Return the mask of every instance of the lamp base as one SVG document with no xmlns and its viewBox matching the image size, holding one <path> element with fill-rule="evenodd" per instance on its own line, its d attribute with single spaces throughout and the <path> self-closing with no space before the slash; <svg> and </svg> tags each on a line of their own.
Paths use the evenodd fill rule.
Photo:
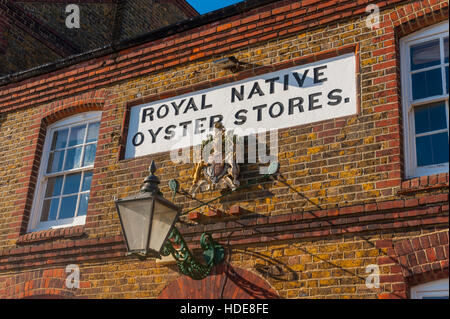
<svg viewBox="0 0 450 319">
<path fill-rule="evenodd" d="M 175 259 L 180 272 L 196 280 L 200 280 L 207 277 L 210 273 L 213 267 L 223 261 L 225 254 L 225 248 L 213 240 L 211 234 L 203 233 L 200 240 L 201 247 L 203 251 L 203 256 L 206 264 L 199 262 L 188 248 L 187 245 L 179 231 L 174 227 L 166 243 L 161 252 L 161 255 L 165 256 L 172 255 Z"/>
<path fill-rule="evenodd" d="M 207 265 L 211 264 L 216 265 L 223 261 L 225 256 L 225 250 L 223 246 L 214 241 L 213 241 L 208 249 L 206 249 L 203 253 L 203 257 Z"/>
</svg>

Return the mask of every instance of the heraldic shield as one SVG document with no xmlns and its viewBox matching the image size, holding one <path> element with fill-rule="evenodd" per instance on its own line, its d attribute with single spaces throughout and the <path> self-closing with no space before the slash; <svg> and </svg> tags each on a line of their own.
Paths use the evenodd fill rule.
<svg viewBox="0 0 450 319">
<path fill-rule="evenodd" d="M 222 150 L 227 148 L 223 146 L 228 142 L 235 144 L 235 140 L 225 135 L 226 131 L 223 125 L 220 122 L 215 124 L 214 131 L 214 136 L 209 135 L 208 139 L 203 142 L 201 150 L 202 152 L 202 158 L 195 166 L 192 176 L 192 186 L 190 190 L 191 195 L 195 197 L 196 193 L 199 191 L 212 190 L 224 187 L 228 187 L 232 190 L 235 190 L 240 184 L 238 179 L 240 171 L 239 167 L 235 159 L 235 152 L 228 152 L 225 150 L 225 156 L 222 156 Z M 236 149 L 234 144 L 232 149 L 232 150 Z"/>
</svg>

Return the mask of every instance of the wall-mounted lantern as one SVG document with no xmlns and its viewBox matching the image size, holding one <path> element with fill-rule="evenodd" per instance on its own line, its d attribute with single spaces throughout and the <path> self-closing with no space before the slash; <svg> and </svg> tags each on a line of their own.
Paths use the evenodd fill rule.
<svg viewBox="0 0 450 319">
<path fill-rule="evenodd" d="M 224 248 L 213 240 L 211 234 L 203 234 L 201 238 L 201 246 L 204 252 L 205 263 L 199 263 L 187 246 L 182 236 L 175 226 L 181 213 L 181 208 L 164 198 L 158 187 L 160 181 L 154 174 L 157 169 L 153 160 L 150 166 L 150 175 L 145 179 L 139 194 L 114 201 L 116 205 L 126 243 L 128 254 L 135 254 L 143 258 L 148 256 L 158 258 L 172 254 L 181 272 L 195 279 L 201 279 L 207 277 L 213 266 L 224 260 Z"/>
</svg>

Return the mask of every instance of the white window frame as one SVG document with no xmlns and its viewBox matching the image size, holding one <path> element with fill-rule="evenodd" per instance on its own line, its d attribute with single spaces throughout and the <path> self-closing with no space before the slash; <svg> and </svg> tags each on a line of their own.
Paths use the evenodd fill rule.
<svg viewBox="0 0 450 319">
<path fill-rule="evenodd" d="M 443 279 L 411 287 L 411 299 L 420 299 L 438 297 L 449 297 L 449 279 L 447 278 Z"/>
<path fill-rule="evenodd" d="M 43 222 L 40 221 L 44 202 L 44 197 L 47 180 L 45 177 L 45 173 L 48 163 L 50 153 L 51 141 L 54 132 L 59 129 L 66 127 L 101 121 L 101 112 L 87 112 L 66 118 L 51 125 L 47 128 L 45 140 L 43 148 L 37 183 L 32 206 L 30 218 L 27 231 L 30 232 L 76 226 L 85 224 L 86 219 L 86 215 L 69 218 Z M 80 168 L 75 168 L 70 170 L 64 171 L 64 174 L 93 170 L 94 164 Z"/>
<path fill-rule="evenodd" d="M 402 98 L 404 133 L 405 169 L 405 178 L 411 178 L 441 173 L 449 171 L 449 162 L 440 164 L 418 167 L 417 165 L 415 137 L 414 108 L 431 103 L 445 101 L 446 105 L 447 133 L 450 131 L 449 122 L 449 95 L 446 91 L 445 80 L 445 71 L 442 75 L 443 91 L 444 94 L 440 96 L 435 96 L 413 101 L 410 64 L 410 46 L 435 39 L 441 39 L 441 62 L 440 67 L 447 65 L 443 60 L 444 53 L 443 38 L 449 35 L 449 22 L 444 22 L 424 29 L 405 37 L 400 40 L 401 67 L 402 89 Z"/>
</svg>

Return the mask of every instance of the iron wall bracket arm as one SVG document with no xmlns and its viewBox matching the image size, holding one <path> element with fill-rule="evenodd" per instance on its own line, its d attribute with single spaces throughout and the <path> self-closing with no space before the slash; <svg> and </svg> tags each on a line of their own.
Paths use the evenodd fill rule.
<svg viewBox="0 0 450 319">
<path fill-rule="evenodd" d="M 214 266 L 223 261 L 225 253 L 224 247 L 213 240 L 211 234 L 203 233 L 200 240 L 201 247 L 203 251 L 203 256 L 206 264 L 199 262 L 189 249 L 184 239 L 175 226 L 169 236 L 162 250 L 161 255 L 166 256 L 172 255 L 175 259 L 180 272 L 196 280 L 200 280 L 208 276 Z"/>
</svg>

